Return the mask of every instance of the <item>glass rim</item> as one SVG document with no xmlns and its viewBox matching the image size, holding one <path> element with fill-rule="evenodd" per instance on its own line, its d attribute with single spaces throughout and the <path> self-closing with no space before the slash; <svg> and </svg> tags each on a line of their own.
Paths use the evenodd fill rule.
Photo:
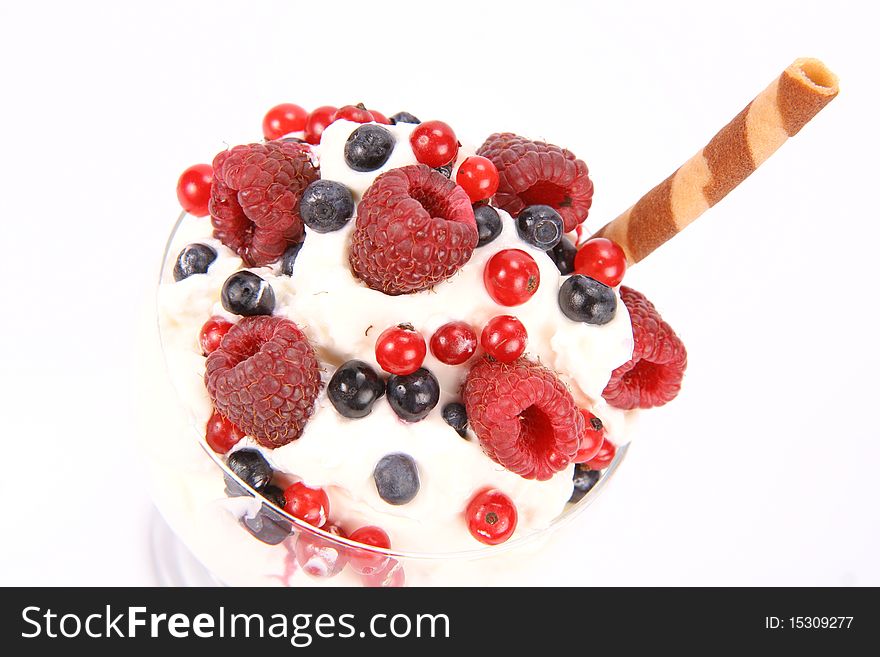
<svg viewBox="0 0 880 657">
<path fill-rule="evenodd" d="M 497 545 L 489 545 L 461 550 L 431 552 L 398 550 L 367 545 L 326 531 L 291 515 L 273 503 L 235 474 L 220 455 L 210 448 L 191 409 L 187 408 L 178 394 L 178 399 L 190 420 L 190 425 L 201 448 L 226 477 L 230 477 L 247 493 L 291 525 L 291 536 L 300 531 L 352 550 L 380 554 L 396 559 L 409 560 L 473 560 L 499 555 L 536 542 L 541 538 L 550 536 L 582 513 L 604 489 L 624 458 L 629 448 L 629 442 L 618 445 L 614 459 L 602 473 L 595 485 L 576 503 L 570 504 L 545 527 L 533 529 L 522 535 Z M 181 224 L 188 214 L 183 210 L 174 224 L 167 240 L 161 262 L 157 284 L 157 293 L 163 282 L 163 275 L 167 268 L 173 242 Z M 166 375 L 177 392 L 177 387 L 171 374 L 161 326 L 159 320 L 157 303 L 156 323 Z"/>
</svg>

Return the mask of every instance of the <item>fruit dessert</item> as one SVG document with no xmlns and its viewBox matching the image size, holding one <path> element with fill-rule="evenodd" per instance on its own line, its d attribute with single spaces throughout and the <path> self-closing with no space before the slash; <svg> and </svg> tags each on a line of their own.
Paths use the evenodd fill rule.
<svg viewBox="0 0 880 657">
<path fill-rule="evenodd" d="M 251 537 L 282 552 L 284 584 L 306 583 L 309 578 L 398 585 L 405 579 L 400 563 L 347 547 L 362 545 L 405 553 L 453 553 L 500 545 L 539 533 L 590 493 L 625 443 L 632 415 L 676 398 L 687 366 L 687 350 L 645 295 L 623 284 L 627 269 L 727 194 L 836 95 L 836 78 L 817 60 L 798 60 L 691 160 L 617 219 L 591 236 L 586 227 L 594 190 L 587 164 L 564 148 L 504 131 L 490 135 L 477 149 L 464 144 L 450 125 L 403 112 L 387 117 L 360 104 L 307 111 L 291 103 L 272 108 L 263 120 L 263 141 L 224 149 L 211 162 L 188 168 L 178 182 L 178 197 L 185 211 L 174 233 L 159 294 L 160 331 L 171 377 L 214 459 L 224 464 L 229 512 Z"/>
</svg>

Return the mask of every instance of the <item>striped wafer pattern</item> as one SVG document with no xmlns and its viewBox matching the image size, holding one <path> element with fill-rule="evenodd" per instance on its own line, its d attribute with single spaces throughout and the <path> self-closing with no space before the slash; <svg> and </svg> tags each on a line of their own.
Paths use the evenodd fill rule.
<svg viewBox="0 0 880 657">
<path fill-rule="evenodd" d="M 593 235 L 611 239 L 622 247 L 630 264 L 638 262 L 713 206 L 744 180 L 789 138 L 794 135 L 838 94 L 838 78 L 819 60 L 803 58 L 797 60 L 728 124 L 699 152 L 669 177 L 642 197 L 637 203 Z"/>
</svg>

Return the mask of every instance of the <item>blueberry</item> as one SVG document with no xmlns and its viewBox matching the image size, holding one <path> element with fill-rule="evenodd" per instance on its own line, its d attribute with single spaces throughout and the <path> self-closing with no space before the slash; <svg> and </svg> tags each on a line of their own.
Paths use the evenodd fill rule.
<svg viewBox="0 0 880 657">
<path fill-rule="evenodd" d="M 446 177 L 447 179 L 451 179 L 453 167 L 452 165 L 445 165 L 434 169 L 439 173 Z"/>
<path fill-rule="evenodd" d="M 527 207 L 520 212 L 516 220 L 517 230 L 520 238 L 533 247 L 546 251 L 551 249 L 557 245 L 563 236 L 563 221 L 558 212 L 548 205 L 533 205 Z"/>
<path fill-rule="evenodd" d="M 253 493 L 249 491 L 236 479 L 224 473 L 225 492 L 226 496 L 233 498 L 238 497 L 254 497 Z"/>
<path fill-rule="evenodd" d="M 267 485 L 261 492 L 262 496 L 277 507 L 284 509 L 286 502 L 283 490 L 277 486 L 271 485 Z"/>
<path fill-rule="evenodd" d="M 497 211 L 491 206 L 487 204 L 475 205 L 474 210 L 475 218 L 478 230 L 478 240 L 477 247 L 481 247 L 491 242 L 501 234 L 502 230 L 502 221 Z"/>
<path fill-rule="evenodd" d="M 273 289 L 267 282 L 257 275 L 248 271 L 239 271 L 228 278 L 222 287 L 221 298 L 223 307 L 228 311 L 241 316 L 271 315 L 275 306 L 275 297 Z"/>
<path fill-rule="evenodd" d="M 286 539 L 291 533 L 293 528 L 292 524 L 278 512 L 266 504 L 263 504 L 257 514 L 253 517 L 243 516 L 241 521 L 244 526 L 255 538 L 269 545 L 277 545 Z M 261 493 L 264 498 L 278 507 L 283 509 L 285 505 L 285 499 L 282 489 L 269 484 Z"/>
<path fill-rule="evenodd" d="M 393 124 L 401 123 L 416 124 L 420 124 L 421 122 L 419 119 L 410 113 L 406 112 L 399 112 L 389 117 L 389 121 Z"/>
<path fill-rule="evenodd" d="M 187 245 L 179 254 L 173 270 L 174 279 L 178 282 L 195 274 L 203 274 L 207 272 L 209 267 L 217 257 L 217 252 L 209 246 L 199 243 Z"/>
<path fill-rule="evenodd" d="M 388 161 L 395 144 L 395 139 L 392 133 L 384 127 L 374 124 L 365 124 L 354 130 L 349 137 L 344 148 L 344 155 L 346 163 L 351 169 L 361 172 L 373 171 L 380 168 Z"/>
<path fill-rule="evenodd" d="M 420 485 L 418 469 L 414 460 L 408 455 L 401 453 L 393 453 L 383 457 L 374 468 L 373 476 L 379 496 L 386 502 L 393 505 L 401 505 L 410 502 L 419 492 Z"/>
<path fill-rule="evenodd" d="M 438 380 L 431 372 L 424 368 L 420 368 L 415 372 L 406 376 L 392 375 L 389 379 L 387 385 L 388 401 L 395 413 L 402 419 L 409 422 L 417 422 L 426 417 L 439 401 L 440 388 Z"/>
<path fill-rule="evenodd" d="M 303 143 L 303 144 L 308 143 L 303 139 L 295 137 L 285 137 L 278 140 L 278 141 L 282 142 Z"/>
<path fill-rule="evenodd" d="M 303 223 L 313 230 L 320 233 L 326 233 L 338 230 L 344 226 L 354 213 L 355 205 L 351 192 L 345 185 L 331 180 L 316 180 L 305 189 L 299 207 Z"/>
<path fill-rule="evenodd" d="M 273 472 L 269 464 L 259 451 L 251 449 L 244 449 L 233 452 L 228 458 L 227 464 L 231 471 L 250 487 L 258 491 L 264 489 L 271 481 Z"/>
<path fill-rule="evenodd" d="M 564 235 L 557 245 L 546 252 L 557 267 L 562 275 L 570 275 L 574 270 L 574 262 L 577 251 L 577 247 Z"/>
<path fill-rule="evenodd" d="M 614 318 L 617 306 L 617 298 L 612 289 L 606 285 L 584 275 L 577 274 L 566 279 L 559 289 L 558 302 L 561 310 L 569 319 L 595 325 L 601 325 L 606 324 Z"/>
<path fill-rule="evenodd" d="M 293 268 L 297 257 L 304 244 L 304 239 L 299 242 L 287 248 L 281 259 L 281 274 L 288 276 L 292 276 L 293 272 Z"/>
<path fill-rule="evenodd" d="M 338 412 L 343 416 L 349 418 L 361 418 L 370 414 L 373 404 L 385 393 L 385 383 L 371 366 L 361 360 L 350 360 L 339 367 L 333 375 L 328 385 L 328 397 Z"/>
<path fill-rule="evenodd" d="M 452 402 L 445 405 L 442 410 L 442 418 L 448 424 L 461 436 L 467 438 L 467 430 L 468 420 L 466 410 L 463 404 L 456 402 Z"/>
<path fill-rule="evenodd" d="M 588 469 L 584 466 L 579 464 L 575 466 L 573 477 L 574 488 L 569 502 L 576 503 L 580 501 L 595 485 L 601 477 L 600 471 Z"/>
</svg>

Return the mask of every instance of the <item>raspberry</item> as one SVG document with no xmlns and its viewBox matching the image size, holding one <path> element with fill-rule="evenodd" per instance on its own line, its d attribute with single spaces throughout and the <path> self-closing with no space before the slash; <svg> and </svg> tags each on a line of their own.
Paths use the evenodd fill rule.
<svg viewBox="0 0 880 657">
<path fill-rule="evenodd" d="M 529 140 L 512 133 L 495 133 L 488 138 L 476 153 L 492 161 L 499 173 L 499 186 L 494 198 L 497 205 L 515 217 L 528 205 L 548 205 L 557 210 L 563 219 L 565 232 L 569 232 L 586 219 L 592 202 L 593 186 L 586 164 L 569 151 L 548 143 Z"/>
<path fill-rule="evenodd" d="M 279 447 L 299 438 L 313 410 L 313 405 L 321 388 L 319 365 L 311 345 L 295 323 L 284 318 L 269 316 L 243 317 L 221 340 L 220 347 L 209 355 L 206 362 L 205 385 L 217 411 L 263 446 L 270 448 Z"/>
<path fill-rule="evenodd" d="M 555 473 L 566 468 L 578 452 L 581 437 L 585 430 L 585 420 L 566 387 L 552 371 L 536 363 L 523 359 L 507 364 L 485 359 L 471 369 L 462 388 L 462 395 L 470 424 L 488 456 L 507 469 L 527 479 L 547 480 Z"/>
<path fill-rule="evenodd" d="M 626 286 L 621 286 L 620 295 L 631 316 L 634 339 L 634 349 L 632 359 L 615 370 L 602 395 L 610 405 L 623 409 L 649 408 L 666 404 L 678 395 L 687 363 L 687 354 L 683 343 L 644 295 Z"/>
<path fill-rule="evenodd" d="M 250 266 L 261 266 L 277 261 L 283 254 L 287 247 L 300 241 L 303 234 L 303 226 L 299 211 L 299 203 L 303 190 L 318 177 L 318 172 L 311 163 L 309 154 L 294 142 L 272 141 L 267 143 L 237 146 L 218 154 L 213 161 L 214 175 L 209 206 L 215 236 L 240 256 Z"/>
<path fill-rule="evenodd" d="M 478 235 L 472 207 L 466 192 L 461 187 L 425 165 L 413 165 L 391 170 L 379 176 L 367 191 L 357 209 L 356 227 L 353 234 L 349 259 L 353 273 L 371 288 L 389 295 L 398 295 L 426 290 L 451 276 L 469 260 L 477 243 Z"/>
</svg>

